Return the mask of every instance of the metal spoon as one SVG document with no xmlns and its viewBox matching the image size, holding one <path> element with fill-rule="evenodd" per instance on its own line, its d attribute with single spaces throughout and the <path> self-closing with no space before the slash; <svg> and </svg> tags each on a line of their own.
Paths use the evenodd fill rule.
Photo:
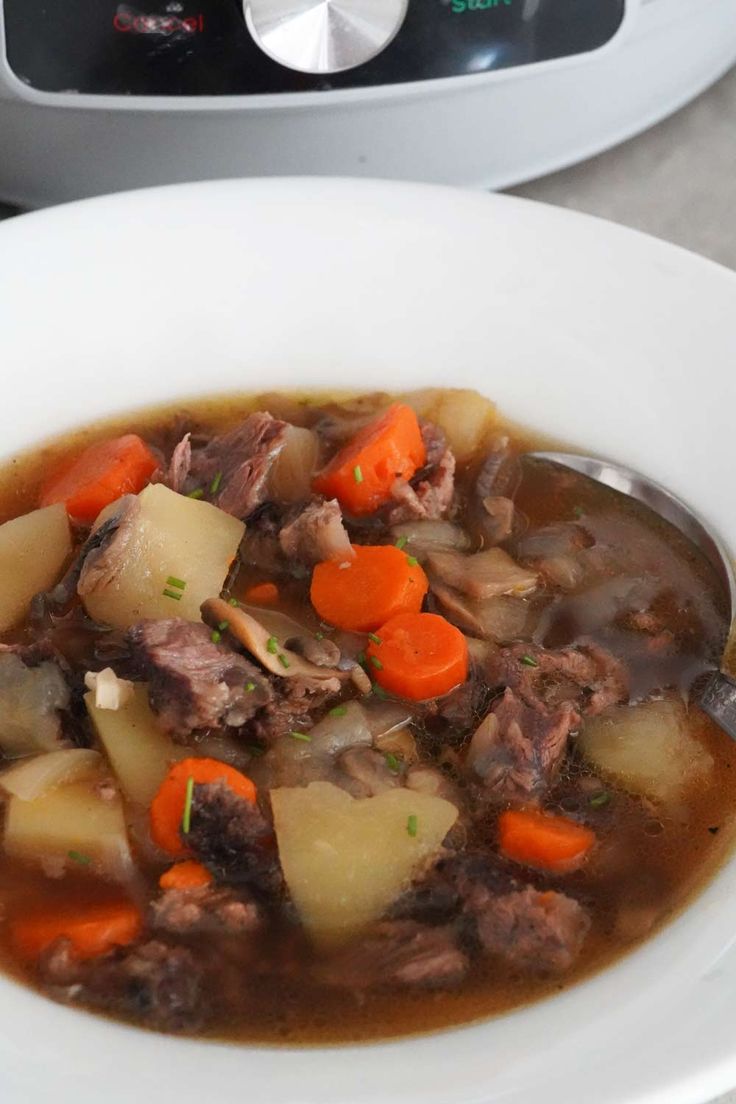
<svg viewBox="0 0 736 1104">
<path fill-rule="evenodd" d="M 697 513 L 671 492 L 653 480 L 627 467 L 608 461 L 581 455 L 552 452 L 534 452 L 526 454 L 529 458 L 547 461 L 575 471 L 632 498 L 645 505 L 678 529 L 705 555 L 717 574 L 727 594 L 729 602 L 729 620 L 732 625 L 736 609 L 736 576 L 730 556 L 720 539 Z M 699 705 L 732 739 L 736 740 L 736 682 L 721 670 L 713 673 L 699 694 Z"/>
</svg>

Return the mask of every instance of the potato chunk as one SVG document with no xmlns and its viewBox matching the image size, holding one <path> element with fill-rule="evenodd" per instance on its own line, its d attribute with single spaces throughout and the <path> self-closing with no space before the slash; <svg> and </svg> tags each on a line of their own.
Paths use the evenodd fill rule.
<svg viewBox="0 0 736 1104">
<path fill-rule="evenodd" d="M 69 748 L 61 750 L 49 752 L 26 759 L 0 773 L 0 789 L 25 801 L 34 800 L 60 785 L 77 781 L 100 772 L 101 757 L 97 751 L 80 748 Z"/>
<path fill-rule="evenodd" d="M 306 929 L 317 944 L 332 944 L 349 939 L 383 914 L 405 888 L 419 868 L 436 854 L 457 817 L 457 808 L 446 800 L 398 788 L 367 799 L 357 799 L 329 782 L 314 782 L 305 788 L 287 788 L 272 790 L 271 797 L 280 858 L 289 891 Z"/>
<path fill-rule="evenodd" d="M 7 803 L 3 844 L 6 855 L 37 864 L 48 870 L 62 870 L 81 862 L 87 869 L 116 880 L 124 880 L 130 876 L 133 865 L 120 797 L 104 798 L 97 793 L 93 782 L 85 781 L 60 786 L 33 800 L 27 801 L 13 795 Z"/>
<path fill-rule="evenodd" d="M 96 707 L 94 691 L 85 695 L 85 704 L 98 736 L 125 796 L 133 802 L 148 805 L 157 791 L 171 764 L 184 753 L 161 731 L 149 706 L 147 685 L 137 684 L 129 699 L 115 711 Z"/>
<path fill-rule="evenodd" d="M 68 518 L 64 504 L 56 504 L 27 514 L 0 525 L 0 632 L 4 632 L 23 618 L 34 595 L 51 587 L 56 581 L 72 548 Z"/>
<path fill-rule="evenodd" d="M 702 782 L 713 768 L 711 755 L 689 731 L 686 708 L 679 700 L 664 700 L 613 708 L 598 716 L 586 719 L 578 738 L 578 747 L 589 762 L 603 774 L 615 778 L 626 789 L 666 803 L 676 801 L 683 793 Z"/>
<path fill-rule="evenodd" d="M 110 559 L 109 569 L 100 574 L 99 581 L 84 593 L 84 604 L 92 618 L 125 629 L 142 618 L 161 619 L 176 616 L 195 621 L 200 620 L 200 606 L 205 599 L 219 594 L 235 557 L 245 529 L 244 524 L 213 505 L 178 494 L 162 485 L 149 485 L 138 496 L 139 507 L 123 537 L 114 537 L 105 553 Z"/>
<path fill-rule="evenodd" d="M 474 390 L 458 389 L 428 389 L 423 391 L 412 392 L 402 396 L 402 400 L 412 407 L 418 415 L 435 423 L 445 432 L 449 444 L 459 462 L 469 460 L 477 453 L 497 419 L 495 404 Z"/>
</svg>

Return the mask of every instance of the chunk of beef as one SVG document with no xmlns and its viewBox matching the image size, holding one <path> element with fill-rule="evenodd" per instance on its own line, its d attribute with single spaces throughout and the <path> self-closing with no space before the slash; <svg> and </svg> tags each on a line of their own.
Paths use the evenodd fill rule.
<svg viewBox="0 0 736 1104">
<path fill-rule="evenodd" d="M 485 887 L 477 885 L 465 898 L 465 905 L 475 918 L 478 938 L 482 947 L 486 952 L 502 959 L 516 970 L 540 975 L 562 973 L 570 968 L 578 956 L 590 927 L 590 918 L 579 902 L 558 891 L 540 891 L 530 886 L 504 894 L 495 894 Z"/>
<path fill-rule="evenodd" d="M 540 797 L 555 779 L 565 755 L 569 732 L 580 720 L 570 703 L 563 705 L 553 713 L 543 713 L 525 704 L 508 688 L 474 734 L 467 752 L 466 765 L 483 783 L 486 793 L 501 801 L 526 801 Z"/>
<path fill-rule="evenodd" d="M 439 464 L 447 449 L 447 440 L 444 431 L 434 422 L 420 419 L 420 428 L 426 454 L 425 469 L 434 467 Z"/>
<path fill-rule="evenodd" d="M 60 939 L 41 957 L 40 977 L 58 999 L 89 1006 L 134 1020 L 155 1029 L 168 1032 L 195 1031 L 203 1026 L 208 1010 L 204 971 L 193 953 L 184 947 L 175 947 L 159 941 L 151 941 L 117 950 L 99 959 L 81 963 L 75 956 L 68 940 Z"/>
<path fill-rule="evenodd" d="M 231 889 L 214 887 L 210 885 L 183 889 L 167 889 L 151 905 L 151 920 L 153 928 L 179 935 L 207 932 L 240 935 L 255 933 L 261 929 L 264 921 L 260 907 L 252 900 L 234 893 Z"/>
<path fill-rule="evenodd" d="M 177 493 L 184 493 L 192 462 L 192 454 L 191 433 L 187 432 L 174 448 L 167 468 L 162 480 L 170 489 Z"/>
<path fill-rule="evenodd" d="M 564 704 L 570 704 L 580 715 L 596 715 L 610 706 L 628 701 L 628 676 L 624 665 L 606 650 L 593 643 L 553 650 L 525 644 L 515 644 L 500 650 L 491 657 L 486 671 L 491 686 L 509 687 L 525 704 L 542 713 L 557 709 Z"/>
<path fill-rule="evenodd" d="M 425 722 L 431 730 L 438 731 L 443 741 L 458 744 L 475 729 L 487 711 L 490 694 L 481 670 L 477 664 L 473 663 L 466 681 L 448 694 L 425 705 Z"/>
<path fill-rule="evenodd" d="M 248 727 L 251 736 L 270 744 L 291 731 L 312 727 L 312 713 L 322 709 L 330 699 L 342 692 L 342 684 L 337 678 L 320 680 L 299 677 L 290 679 L 280 678 L 273 679 L 273 697 L 256 715 Z"/>
<path fill-rule="evenodd" d="M 274 844 L 272 830 L 257 806 L 237 794 L 224 781 L 207 784 L 194 784 L 189 832 L 182 836 L 183 841 L 193 855 L 211 871 L 217 880 L 241 887 L 247 887 L 263 897 L 271 897 L 281 890 L 282 877 Z"/>
<path fill-rule="evenodd" d="M 227 433 L 215 437 L 202 449 L 193 451 L 190 474 L 195 484 L 206 489 L 215 486 L 216 490 L 208 495 L 209 500 L 225 511 L 241 519 L 245 519 L 266 500 L 268 476 L 274 461 L 285 444 L 288 424 L 264 412 L 250 414 L 243 423 Z"/>
<path fill-rule="evenodd" d="M 458 947 L 454 931 L 449 927 L 426 926 L 411 920 L 388 920 L 380 923 L 367 935 L 339 951 L 319 966 L 319 977 L 329 984 L 349 989 L 360 990 L 396 985 L 424 988 L 443 988 L 455 986 L 463 979 L 469 964 L 466 954 Z"/>
<path fill-rule="evenodd" d="M 312 567 L 321 562 L 331 560 L 353 560 L 354 554 L 348 534 L 343 523 L 342 513 L 337 500 L 315 500 L 303 508 L 296 517 L 283 527 L 278 535 L 282 553 L 291 561 L 298 561 L 308 567 Z"/>
<path fill-rule="evenodd" d="M 426 451 L 425 465 L 410 482 L 396 479 L 391 489 L 392 500 L 397 504 L 390 508 L 387 517 L 390 525 L 420 520 L 437 520 L 443 518 L 450 509 L 454 496 L 456 461 L 453 452 L 448 448 L 444 432 L 431 422 L 422 422 L 421 429 Z"/>
<path fill-rule="evenodd" d="M 259 669 L 225 645 L 213 643 L 210 630 L 203 624 L 176 619 L 143 621 L 131 627 L 126 636 L 137 676 L 148 681 L 151 706 L 164 730 L 183 740 L 196 730 L 224 724 L 233 727 L 240 726 L 253 717 L 260 708 L 273 700 L 273 692 L 267 679 Z"/>
</svg>

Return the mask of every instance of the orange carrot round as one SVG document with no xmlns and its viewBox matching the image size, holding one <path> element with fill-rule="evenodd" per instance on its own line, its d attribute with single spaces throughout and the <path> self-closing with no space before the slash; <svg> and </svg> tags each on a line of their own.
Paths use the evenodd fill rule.
<svg viewBox="0 0 736 1104">
<path fill-rule="evenodd" d="M 416 414 L 408 405 L 396 403 L 369 423 L 342 449 L 313 480 L 313 490 L 330 498 L 336 498 L 347 511 L 357 516 L 371 513 L 390 500 L 391 488 L 396 479 L 409 480 L 426 461 L 426 450 Z"/>
<path fill-rule="evenodd" d="M 251 802 L 256 801 L 256 788 L 250 779 L 232 767 L 220 761 L 208 758 L 187 758 L 175 764 L 167 774 L 152 802 L 150 810 L 151 835 L 156 844 L 174 857 L 184 857 L 188 853 L 180 835 L 183 825 L 188 790 L 192 784 L 202 784 L 225 781 L 235 793 Z"/>
<path fill-rule="evenodd" d="M 508 858 L 520 863 L 556 873 L 567 873 L 579 868 L 596 842 L 596 837 L 593 831 L 565 817 L 549 815 L 536 810 L 509 810 L 500 815 L 498 823 L 499 842 L 501 849 Z"/>
<path fill-rule="evenodd" d="M 104 954 L 116 946 L 122 946 L 133 942 L 142 932 L 143 920 L 140 910 L 131 902 L 124 901 L 113 903 L 90 906 L 77 911 L 68 911 L 30 915 L 14 919 L 10 925 L 10 937 L 14 949 L 19 956 L 28 961 L 33 961 L 59 938 L 68 938 L 78 958 L 87 959 Z"/>
<path fill-rule="evenodd" d="M 342 629 L 360 632 L 373 630 L 398 613 L 419 611 L 429 586 L 427 577 L 418 563 L 394 546 L 353 546 L 355 557 L 349 561 L 325 561 L 314 569 L 310 593 L 312 604 L 323 621 Z"/>
<path fill-rule="evenodd" d="M 274 583 L 266 582 L 252 586 L 246 590 L 243 599 L 246 604 L 267 605 L 273 605 L 279 602 L 279 592 L 278 588 Z"/>
<path fill-rule="evenodd" d="M 41 491 L 40 506 L 64 503 L 71 518 L 82 523 L 92 523 L 103 508 L 126 493 L 138 493 L 146 484 L 158 465 L 156 458 L 141 438 L 133 434 L 99 442 L 85 449 L 79 456 L 49 478 Z"/>
<path fill-rule="evenodd" d="M 426 700 L 444 695 L 467 679 L 469 662 L 467 641 L 461 632 L 440 615 L 426 613 L 404 613 L 394 617 L 377 629 L 377 640 L 372 640 L 366 650 L 370 674 L 381 687 L 392 694 L 413 700 Z"/>
<path fill-rule="evenodd" d="M 212 876 L 205 866 L 193 860 L 186 860 L 175 864 L 163 873 L 159 879 L 159 885 L 163 890 L 174 889 L 179 890 L 209 886 L 213 880 Z"/>
</svg>

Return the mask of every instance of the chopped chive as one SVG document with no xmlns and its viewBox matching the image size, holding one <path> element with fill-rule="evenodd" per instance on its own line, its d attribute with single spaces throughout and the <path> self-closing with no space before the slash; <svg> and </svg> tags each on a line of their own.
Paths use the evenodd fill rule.
<svg viewBox="0 0 736 1104">
<path fill-rule="evenodd" d="M 246 750 L 251 754 L 258 757 L 265 755 L 266 749 L 260 745 L 254 744 L 246 744 Z"/>
<path fill-rule="evenodd" d="M 596 795 L 590 799 L 589 804 L 591 808 L 599 808 L 608 804 L 612 798 L 609 792 L 603 792 Z"/>
<path fill-rule="evenodd" d="M 171 576 L 166 579 L 167 586 L 182 590 L 186 589 L 186 581 Z"/>
<path fill-rule="evenodd" d="M 178 592 L 165 588 L 163 591 L 163 595 L 176 601 L 180 601 L 182 597 L 182 593 Z"/>
<path fill-rule="evenodd" d="M 191 819 L 192 805 L 194 786 L 194 777 L 190 775 L 187 780 L 185 794 L 185 800 L 181 825 L 183 834 L 188 834 L 191 826 Z"/>
<path fill-rule="evenodd" d="M 222 632 L 226 631 L 229 627 L 229 621 L 223 620 L 217 624 L 217 629 Z"/>
<path fill-rule="evenodd" d="M 229 600 L 229 604 L 234 607 L 238 607 L 240 603 L 239 602 L 237 598 L 231 597 Z"/>
<path fill-rule="evenodd" d="M 209 491 L 211 495 L 215 495 L 219 491 L 222 481 L 223 475 L 222 471 L 218 471 L 215 475 L 212 481 L 210 486 Z"/>
<path fill-rule="evenodd" d="M 393 773 L 398 774 L 400 770 L 400 762 L 396 755 L 392 753 L 387 753 L 385 756 L 385 761 L 388 767 Z"/>
<path fill-rule="evenodd" d="M 359 665 L 364 666 L 367 661 L 366 653 L 362 650 L 357 657 L 357 661 Z"/>
<path fill-rule="evenodd" d="M 405 536 L 401 536 L 396 542 L 395 547 L 402 551 L 408 542 L 408 538 Z"/>
<path fill-rule="evenodd" d="M 304 742 L 311 742 L 311 737 L 309 734 L 298 731 L 290 731 L 289 736 L 294 739 Z"/>
<path fill-rule="evenodd" d="M 418 830 L 418 818 L 415 814 L 411 814 L 408 818 L 407 825 L 407 830 L 410 837 L 416 837 Z"/>
<path fill-rule="evenodd" d="M 382 639 L 373 633 L 368 633 L 368 637 L 370 641 L 377 645 L 382 645 Z"/>
<path fill-rule="evenodd" d="M 221 632 L 214 630 L 211 634 L 211 641 L 216 644 L 220 642 L 222 638 Z"/>
<path fill-rule="evenodd" d="M 67 853 L 68 857 L 80 865 L 89 865 L 92 861 L 91 857 L 85 854 L 75 850 L 69 850 Z"/>
<path fill-rule="evenodd" d="M 408 564 L 412 567 L 417 566 L 419 561 L 416 557 L 407 554 L 407 560 Z"/>
<path fill-rule="evenodd" d="M 371 656 L 370 661 L 374 668 L 378 670 L 383 670 L 383 664 L 380 659 L 375 656 Z"/>
<path fill-rule="evenodd" d="M 573 512 L 574 516 L 579 519 L 584 515 L 585 511 L 583 507 L 578 505 L 574 507 Z"/>
<path fill-rule="evenodd" d="M 271 654 L 277 654 L 278 650 L 278 642 L 276 636 L 271 636 L 268 640 L 266 645 L 267 651 Z"/>
<path fill-rule="evenodd" d="M 324 638 L 324 634 L 321 632 L 317 632 L 313 635 L 315 635 L 315 639 L 318 641 L 322 641 Z"/>
<path fill-rule="evenodd" d="M 540 665 L 535 658 L 527 654 L 521 657 L 521 663 L 526 666 L 536 668 Z"/>
<path fill-rule="evenodd" d="M 378 683 L 374 682 L 372 685 L 372 693 L 380 699 L 387 699 L 388 695 L 386 692 Z"/>
<path fill-rule="evenodd" d="M 290 663 L 287 657 L 282 653 L 278 653 L 278 659 L 279 661 L 286 670 L 290 667 Z"/>
<path fill-rule="evenodd" d="M 196 488 L 187 494 L 187 497 L 197 500 L 203 498 L 205 491 L 201 488 Z"/>
<path fill-rule="evenodd" d="M 245 691 L 248 693 L 252 693 L 256 688 L 256 684 L 252 681 L 245 684 Z"/>
<path fill-rule="evenodd" d="M 329 716 L 341 717 L 347 715 L 347 707 L 344 705 L 339 705 L 329 710 Z"/>
<path fill-rule="evenodd" d="M 356 465 L 353 470 L 354 479 L 357 484 L 361 484 L 364 480 L 364 478 L 361 467 L 358 465 Z"/>
</svg>

